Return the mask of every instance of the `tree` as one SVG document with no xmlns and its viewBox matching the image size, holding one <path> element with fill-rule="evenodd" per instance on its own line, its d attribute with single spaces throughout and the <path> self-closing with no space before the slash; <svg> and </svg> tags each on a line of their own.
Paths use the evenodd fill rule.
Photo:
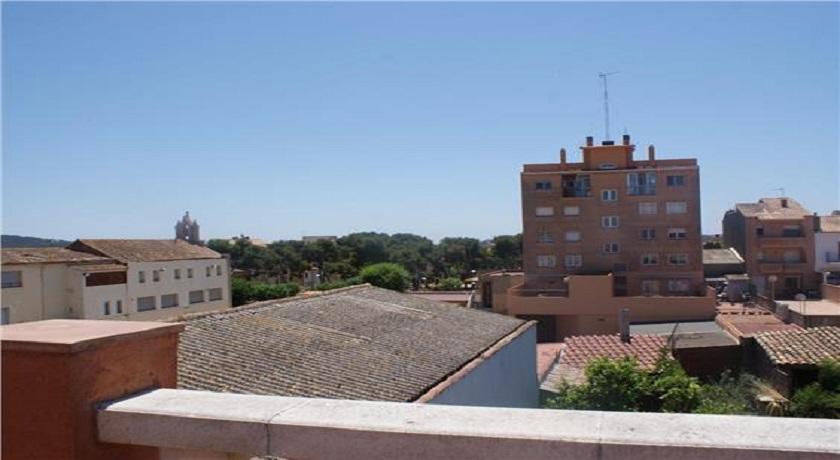
<svg viewBox="0 0 840 460">
<path fill-rule="evenodd" d="M 448 291 L 461 290 L 463 283 L 460 278 L 454 277 L 447 277 L 440 280 L 437 284 L 435 288 L 437 290 L 444 291 Z"/>
<path fill-rule="evenodd" d="M 796 417 L 817 418 L 828 418 L 835 419 L 840 418 L 840 360 L 827 359 L 819 364 L 817 381 L 810 384 L 795 392 L 791 400 L 791 415 Z"/>
<path fill-rule="evenodd" d="M 410 281 L 410 277 L 408 273 L 402 266 L 391 263 L 377 263 L 363 268 L 360 273 L 360 278 L 365 282 L 375 286 L 402 292 L 409 286 Z"/>
</svg>

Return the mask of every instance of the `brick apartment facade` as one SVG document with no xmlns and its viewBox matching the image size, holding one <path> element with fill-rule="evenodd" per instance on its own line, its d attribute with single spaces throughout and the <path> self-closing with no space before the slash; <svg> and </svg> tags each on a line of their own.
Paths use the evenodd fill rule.
<svg viewBox="0 0 840 460">
<path fill-rule="evenodd" d="M 568 289 L 564 280 L 568 275 L 613 275 L 614 296 L 703 296 L 705 289 L 703 274 L 700 214 L 699 168 L 695 159 L 656 159 L 653 146 L 649 147 L 647 160 L 633 159 L 634 147 L 626 134 L 619 146 L 606 141 L 597 147 L 590 136 L 582 149 L 582 162 L 567 163 L 565 150 L 561 151 L 561 163 L 524 165 L 521 175 L 523 222 L 524 292 L 562 294 Z"/>
<path fill-rule="evenodd" d="M 745 259 L 747 272 L 758 293 L 766 295 L 772 293 L 777 298 L 790 299 L 797 293 L 818 291 L 821 277 L 814 269 L 814 226 L 816 217 L 792 198 L 782 197 L 778 198 L 763 198 L 754 203 L 740 203 L 725 214 L 722 224 L 724 245 L 735 248 Z"/>
</svg>

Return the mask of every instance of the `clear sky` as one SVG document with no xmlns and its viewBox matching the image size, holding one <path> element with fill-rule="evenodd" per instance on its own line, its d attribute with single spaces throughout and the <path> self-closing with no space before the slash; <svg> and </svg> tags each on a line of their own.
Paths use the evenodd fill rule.
<svg viewBox="0 0 840 460">
<path fill-rule="evenodd" d="M 697 157 L 701 166 L 703 230 L 719 233 L 721 216 L 733 203 L 778 195 L 779 186 L 814 212 L 839 208 L 838 119 L 838 3 L 664 3 L 632 4 L 588 3 L 478 4 L 175 3 L 57 4 L 4 2 L 2 8 L 3 232 L 45 237 L 172 237 L 174 221 L 189 209 L 202 225 L 202 237 L 224 237 L 242 233 L 271 240 L 358 231 L 411 232 L 431 237 L 464 236 L 484 237 L 521 231 L 519 172 L 523 163 L 556 162 L 562 146 L 576 159 L 585 135 L 604 136 L 599 71 L 620 71 L 610 81 L 613 134 L 631 133 L 641 156 L 652 142 L 661 158 Z"/>
</svg>

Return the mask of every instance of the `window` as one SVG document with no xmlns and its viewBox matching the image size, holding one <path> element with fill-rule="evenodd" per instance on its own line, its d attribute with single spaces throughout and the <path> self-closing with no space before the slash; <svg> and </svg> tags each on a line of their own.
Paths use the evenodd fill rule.
<svg viewBox="0 0 840 460">
<path fill-rule="evenodd" d="M 599 169 L 604 170 L 612 170 L 617 169 L 617 165 L 614 163 L 606 162 L 604 163 L 600 163 L 599 165 Z"/>
<path fill-rule="evenodd" d="M 22 287 L 22 271 L 2 271 L 2 288 L 9 288 Z"/>
<path fill-rule="evenodd" d="M 194 291 L 190 291 L 189 294 L 189 303 L 192 304 L 200 303 L 204 302 L 204 291 L 202 290 L 196 290 Z"/>
<path fill-rule="evenodd" d="M 536 207 L 535 213 L 537 217 L 549 217 L 554 215 L 554 208 L 552 207 Z"/>
<path fill-rule="evenodd" d="M 138 274 L 138 282 L 141 283 L 145 283 L 145 272 L 143 271 L 139 271 Z"/>
<path fill-rule="evenodd" d="M 658 211 L 658 207 L 656 202 L 640 202 L 639 205 L 639 215 L 656 215 Z"/>
<path fill-rule="evenodd" d="M 208 297 L 209 301 L 217 301 L 222 299 L 222 290 L 223 289 L 219 288 L 208 289 Z"/>
<path fill-rule="evenodd" d="M 802 227 L 798 225 L 785 225 L 782 230 L 782 237 L 802 237 L 803 235 Z"/>
<path fill-rule="evenodd" d="M 673 240 L 685 239 L 687 237 L 687 233 L 685 228 L 668 228 L 668 239 Z"/>
<path fill-rule="evenodd" d="M 601 195 L 602 202 L 603 201 L 617 201 L 617 195 L 618 191 L 614 189 L 605 189 L 607 190 L 602 190 Z"/>
<path fill-rule="evenodd" d="M 687 254 L 681 253 L 675 254 L 668 254 L 668 265 L 687 265 L 688 261 L 688 257 Z"/>
<path fill-rule="evenodd" d="M 138 312 L 154 310 L 156 309 L 156 302 L 154 296 L 149 296 L 147 297 L 141 297 L 137 298 L 137 310 Z"/>
<path fill-rule="evenodd" d="M 667 186 L 671 187 L 684 186 L 686 182 L 685 180 L 686 176 L 682 175 L 669 175 L 666 179 Z"/>
<path fill-rule="evenodd" d="M 576 216 L 580 214 L 580 210 L 579 206 L 565 206 L 563 210 L 563 214 L 567 216 Z"/>
<path fill-rule="evenodd" d="M 537 181 L 535 184 L 535 189 L 538 190 L 543 190 L 547 191 L 552 189 L 552 185 L 550 181 Z"/>
<path fill-rule="evenodd" d="M 174 279 L 178 280 L 181 279 L 181 270 L 176 268 L 175 270 L 174 268 Z"/>
<path fill-rule="evenodd" d="M 627 179 L 628 195 L 655 195 L 656 191 L 656 173 L 651 171 L 652 172 L 636 172 L 628 173 Z"/>
<path fill-rule="evenodd" d="M 655 229 L 651 228 L 646 228 L 641 230 L 641 239 L 644 240 L 654 240 L 655 238 Z"/>
<path fill-rule="evenodd" d="M 117 314 L 121 314 L 123 313 L 122 306 L 122 300 L 116 300 L 115 305 Z"/>
<path fill-rule="evenodd" d="M 578 254 L 566 254 L 564 260 L 564 266 L 568 268 L 582 267 L 582 255 Z"/>
<path fill-rule="evenodd" d="M 654 253 L 649 253 L 647 254 L 642 254 L 641 259 L 641 265 L 645 266 L 659 265 L 658 254 Z"/>
<path fill-rule="evenodd" d="M 641 288 L 642 294 L 648 296 L 653 295 L 657 295 L 659 292 L 659 280 L 641 280 Z"/>
<path fill-rule="evenodd" d="M 153 270 L 153 281 L 155 282 L 159 282 L 160 280 L 160 271 L 158 270 Z"/>
<path fill-rule="evenodd" d="M 206 277 L 210 277 L 212 272 L 212 266 L 207 266 L 206 269 Z"/>
<path fill-rule="evenodd" d="M 103 306 L 103 314 L 107 316 L 108 315 L 110 315 L 110 302 L 108 301 L 104 301 Z"/>
<path fill-rule="evenodd" d="M 565 174 L 561 176 L 562 197 L 587 197 L 591 195 L 591 187 L 589 175 Z"/>
<path fill-rule="evenodd" d="M 161 296 L 161 308 L 172 308 L 178 306 L 178 294 L 167 294 Z"/>
<path fill-rule="evenodd" d="M 10 324 L 10 307 L 2 307 L 2 309 L 0 309 L 0 324 L 4 325 L 9 324 Z"/>
<path fill-rule="evenodd" d="M 687 212 L 687 202 L 666 202 L 666 214 L 683 214 Z"/>
<path fill-rule="evenodd" d="M 580 241 L 581 237 L 580 232 L 578 231 L 566 231 L 564 237 L 566 241 L 575 242 Z"/>
<path fill-rule="evenodd" d="M 216 267 L 216 274 L 217 276 L 221 276 L 222 274 L 222 268 L 221 264 L 217 264 Z"/>
<path fill-rule="evenodd" d="M 671 292 L 687 292 L 689 289 L 689 281 L 685 279 L 673 279 L 668 281 L 668 290 Z"/>
<path fill-rule="evenodd" d="M 611 254 L 618 253 L 619 251 L 619 244 L 614 242 L 612 242 L 604 244 L 603 248 L 603 252 L 606 253 Z"/>
<path fill-rule="evenodd" d="M 605 228 L 618 228 L 619 226 L 619 217 L 617 216 L 603 216 L 602 219 L 602 227 Z"/>
<path fill-rule="evenodd" d="M 545 244 L 549 244 L 554 243 L 554 239 L 552 233 L 548 231 L 542 231 L 538 233 L 537 238 L 537 242 L 540 243 Z"/>
<path fill-rule="evenodd" d="M 543 268 L 548 268 L 556 266 L 556 257 L 553 255 L 537 255 L 537 266 Z"/>
<path fill-rule="evenodd" d="M 188 268 L 187 271 L 187 278 L 192 279 L 193 277 L 193 270 L 192 268 Z"/>
<path fill-rule="evenodd" d="M 764 229 L 760 227 L 759 227 L 757 228 L 756 229 L 756 235 L 759 236 L 764 236 Z"/>
</svg>

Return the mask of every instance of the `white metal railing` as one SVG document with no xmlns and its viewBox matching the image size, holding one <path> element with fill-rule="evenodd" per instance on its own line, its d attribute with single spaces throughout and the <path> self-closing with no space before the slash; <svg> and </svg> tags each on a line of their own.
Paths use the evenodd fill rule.
<svg viewBox="0 0 840 460">
<path fill-rule="evenodd" d="M 517 409 L 282 397 L 161 389 L 102 406 L 97 415 L 99 441 L 103 442 L 231 454 L 326 459 L 382 458 L 515 459 L 688 458 L 742 459 L 835 458 L 840 452 L 840 421 L 831 420 L 736 416 Z"/>
</svg>

